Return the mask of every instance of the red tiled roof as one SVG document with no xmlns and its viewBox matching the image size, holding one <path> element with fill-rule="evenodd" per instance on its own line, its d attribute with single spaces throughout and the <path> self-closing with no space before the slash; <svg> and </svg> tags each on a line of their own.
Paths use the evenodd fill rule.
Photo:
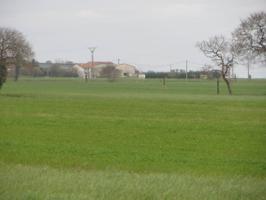
<svg viewBox="0 0 266 200">
<path fill-rule="evenodd" d="M 110 61 L 104 62 L 100 62 L 96 61 L 95 63 L 94 61 L 94 66 L 92 66 L 91 62 L 82 64 L 79 64 L 79 66 L 81 66 L 83 68 L 91 68 L 97 66 L 95 65 L 109 64 L 113 64 L 113 62 L 108 62 Z"/>
</svg>

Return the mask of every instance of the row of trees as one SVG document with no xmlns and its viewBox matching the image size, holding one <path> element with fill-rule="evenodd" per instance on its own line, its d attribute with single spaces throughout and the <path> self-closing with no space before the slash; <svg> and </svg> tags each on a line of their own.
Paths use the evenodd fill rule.
<svg viewBox="0 0 266 200">
<path fill-rule="evenodd" d="M 230 39 L 225 38 L 223 35 L 215 36 L 203 41 L 197 43 L 197 47 L 203 52 L 205 56 L 211 59 L 216 65 L 220 67 L 221 75 L 227 86 L 229 94 L 232 94 L 231 84 L 229 79 L 230 77 L 230 71 L 235 64 L 247 60 L 249 61 L 251 59 L 256 62 L 262 62 L 266 63 L 266 12 L 259 12 L 250 15 L 247 19 L 241 21 L 240 25 L 234 30 Z"/>
<path fill-rule="evenodd" d="M 145 77 L 148 78 L 165 78 L 184 79 L 188 78 L 189 79 L 201 79 L 199 78 L 208 79 L 214 79 L 220 76 L 219 74 L 221 74 L 215 70 L 209 70 L 207 71 L 203 70 L 197 71 L 193 71 L 191 70 L 186 73 L 186 71 L 181 69 L 182 70 L 177 70 L 169 72 L 159 72 L 149 71 L 145 73 Z"/>
<path fill-rule="evenodd" d="M 34 66 L 30 63 L 26 63 L 28 64 L 24 64 L 23 67 L 20 68 L 19 75 L 25 76 L 40 77 L 77 77 L 78 75 L 76 71 L 71 67 L 67 67 L 61 66 L 62 65 L 56 63 L 51 65 L 50 67 L 46 67 L 44 68 L 37 65 L 39 64 L 34 65 Z M 8 76 L 13 77 L 15 77 L 16 71 L 15 66 L 9 66 Z"/>
</svg>

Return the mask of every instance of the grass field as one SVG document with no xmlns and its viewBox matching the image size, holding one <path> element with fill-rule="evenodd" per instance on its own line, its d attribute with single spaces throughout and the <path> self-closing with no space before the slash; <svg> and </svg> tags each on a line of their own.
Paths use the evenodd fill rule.
<svg viewBox="0 0 266 200">
<path fill-rule="evenodd" d="M 240 80 L 233 83 L 233 96 L 226 95 L 226 86 L 221 83 L 221 95 L 216 95 L 216 81 L 190 80 L 167 80 L 166 87 L 162 86 L 161 80 L 120 80 L 111 83 L 103 80 L 96 80 L 86 83 L 77 79 L 23 79 L 16 83 L 8 80 L 0 92 L 0 199 L 150 199 L 266 199 L 266 80 Z"/>
</svg>

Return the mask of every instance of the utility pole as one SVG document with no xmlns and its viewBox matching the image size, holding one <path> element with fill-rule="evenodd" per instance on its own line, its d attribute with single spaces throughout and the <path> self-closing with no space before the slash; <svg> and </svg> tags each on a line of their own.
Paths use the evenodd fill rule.
<svg viewBox="0 0 266 200">
<path fill-rule="evenodd" d="M 120 59 L 118 57 L 118 62 L 117 62 L 119 66 L 120 62 Z"/>
<path fill-rule="evenodd" d="M 186 81 L 188 78 L 188 60 L 186 60 Z"/>
<path fill-rule="evenodd" d="M 94 66 L 94 52 L 96 48 L 97 47 L 89 47 L 89 49 L 91 53 L 91 68 L 88 67 L 87 72 L 88 76 L 87 74 L 88 77 L 87 78 L 91 79 L 92 77 L 92 69 Z"/>
</svg>

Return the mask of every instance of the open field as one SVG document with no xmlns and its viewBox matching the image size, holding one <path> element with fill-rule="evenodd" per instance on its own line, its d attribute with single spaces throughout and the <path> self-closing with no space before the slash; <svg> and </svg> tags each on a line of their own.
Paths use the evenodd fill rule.
<svg viewBox="0 0 266 200">
<path fill-rule="evenodd" d="M 217 96 L 215 81 L 199 81 L 169 80 L 164 88 L 160 80 L 120 80 L 112 83 L 102 80 L 96 80 L 86 83 L 77 79 L 24 79 L 16 83 L 9 80 L 0 93 L 0 199 L 141 199 L 266 199 L 266 80 L 240 80 L 233 83 L 233 96 L 227 96 L 225 85 L 221 84 L 221 95 Z"/>
</svg>

